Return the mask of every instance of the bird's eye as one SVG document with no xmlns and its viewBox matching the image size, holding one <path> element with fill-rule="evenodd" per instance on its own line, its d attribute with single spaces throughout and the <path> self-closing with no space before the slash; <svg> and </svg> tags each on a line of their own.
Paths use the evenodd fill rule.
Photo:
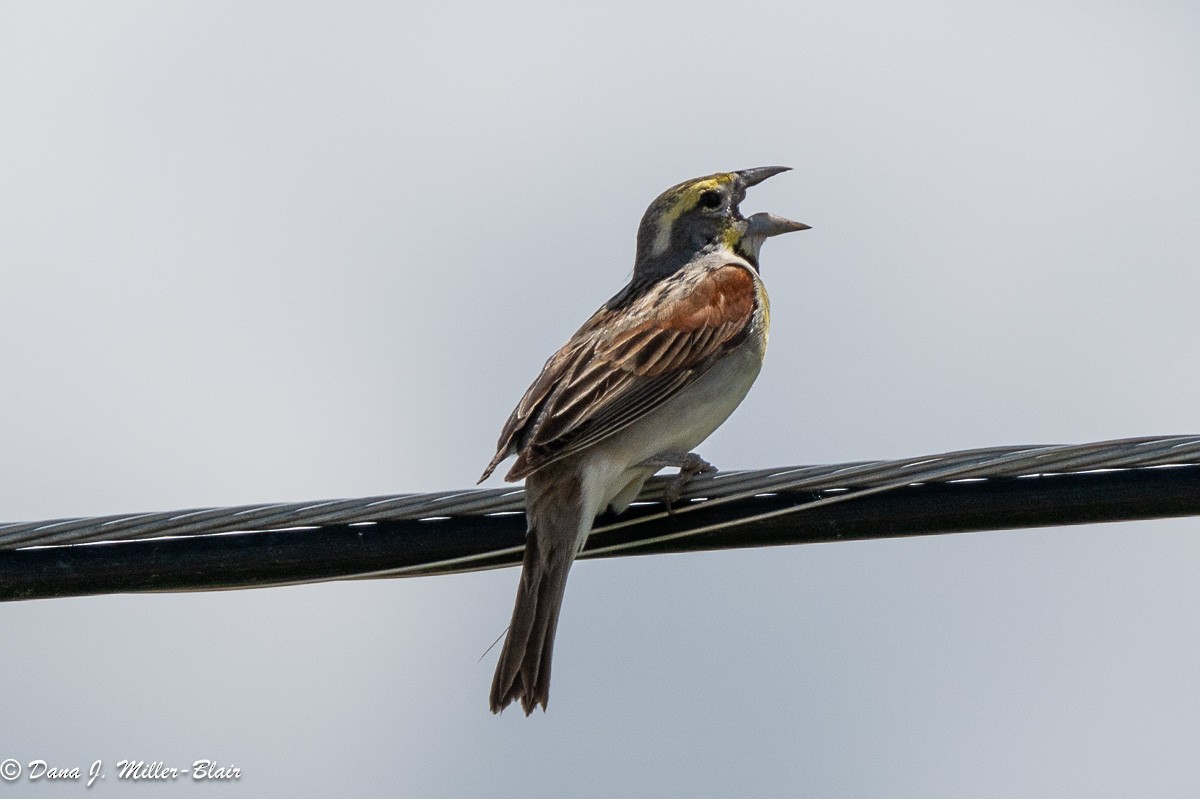
<svg viewBox="0 0 1200 799">
<path fill-rule="evenodd" d="M 719 192 L 714 190 L 708 190 L 701 194 L 698 203 L 700 207 L 712 209 L 718 207 L 721 203 L 722 198 Z"/>
</svg>

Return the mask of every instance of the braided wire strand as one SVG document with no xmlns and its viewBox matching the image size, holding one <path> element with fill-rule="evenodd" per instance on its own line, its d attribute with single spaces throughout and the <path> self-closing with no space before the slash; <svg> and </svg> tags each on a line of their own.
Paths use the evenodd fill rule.
<svg viewBox="0 0 1200 799">
<path fill-rule="evenodd" d="M 693 501 L 675 511 L 680 515 L 694 509 L 782 491 L 840 492 L 817 501 L 823 504 L 924 482 L 990 479 L 1031 475 L 1200 464 L 1200 435 L 1133 438 L 1072 445 L 1000 446 L 892 460 L 724 472 L 701 476 L 688 484 L 682 498 Z M 519 488 L 465 490 L 287 503 L 277 503 L 0 524 L 0 549 L 144 539 L 404 520 L 519 513 L 524 509 L 524 491 Z M 657 502 L 661 497 L 668 478 L 656 478 L 648 482 L 637 502 Z M 596 527 L 594 533 L 649 521 L 666 514 L 652 514 Z"/>
</svg>

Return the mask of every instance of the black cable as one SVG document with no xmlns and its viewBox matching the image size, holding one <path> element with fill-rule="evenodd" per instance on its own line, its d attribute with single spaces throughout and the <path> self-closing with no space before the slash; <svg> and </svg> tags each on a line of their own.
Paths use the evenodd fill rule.
<svg viewBox="0 0 1200 799">
<path fill-rule="evenodd" d="M 839 541 L 1200 515 L 1200 466 L 1189 465 L 918 484 L 809 509 L 800 506 L 835 492 L 787 491 L 688 508 L 688 512 L 594 533 L 581 557 L 615 546 L 627 547 L 600 557 Z M 311 528 L 0 550 L 0 601 L 116 593 L 258 587 L 366 576 L 388 576 L 388 570 L 404 569 L 403 576 L 438 574 L 507 566 L 520 562 L 525 526 L 523 514 L 511 514 L 328 525 Z M 659 514 L 661 505 L 635 506 L 618 519 Z M 720 529 L 695 534 L 686 531 L 720 524 Z M 751 518 L 794 508 L 796 512 L 757 519 Z M 636 543 L 671 535 L 680 536 L 644 545 Z"/>
</svg>

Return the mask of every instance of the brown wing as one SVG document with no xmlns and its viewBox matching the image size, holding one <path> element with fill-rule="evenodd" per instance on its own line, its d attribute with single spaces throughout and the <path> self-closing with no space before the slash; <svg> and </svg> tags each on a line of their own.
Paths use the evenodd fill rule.
<svg viewBox="0 0 1200 799">
<path fill-rule="evenodd" d="M 716 267 L 688 268 L 657 284 L 630 305 L 616 310 L 602 308 L 550 359 L 511 415 L 498 441 L 498 451 L 480 480 L 486 479 L 498 463 L 512 453 L 519 457 L 505 479 L 515 481 L 554 461 L 592 445 L 645 415 L 691 382 L 745 337 L 758 302 L 753 275 L 747 267 L 735 263 Z"/>
</svg>

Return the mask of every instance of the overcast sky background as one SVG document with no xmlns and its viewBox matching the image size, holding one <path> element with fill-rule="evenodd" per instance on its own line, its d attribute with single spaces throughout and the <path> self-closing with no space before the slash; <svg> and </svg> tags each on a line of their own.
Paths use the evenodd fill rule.
<svg viewBox="0 0 1200 799">
<path fill-rule="evenodd" d="M 1193 2 L 839 2 L 515 4 L 71 3 L 4 4 L 0 27 L 0 521 L 469 487 L 481 472 L 507 413 L 550 353 L 627 280 L 641 211 L 666 186 L 715 171 L 781 163 L 796 168 L 752 190 L 743 211 L 771 210 L 814 226 L 763 248 L 774 323 L 765 370 L 746 402 L 700 452 L 724 469 L 897 457 L 969 447 L 1200 432 L 1200 268 L 1200 6 Z M 110 776 L 119 758 L 236 764 L 245 776 L 221 795 L 663 795 L 1184 797 L 1200 795 L 1200 519 L 588 562 L 574 567 L 559 632 L 549 713 L 490 715 L 486 699 L 497 650 L 477 661 L 508 622 L 518 571 L 195 595 L 124 596 L 10 603 L 0 607 L 0 757 L 82 767 L 103 758 L 110 774 L 97 796 L 136 792 Z M 20 783 L 0 792 L 58 797 L 81 788 Z"/>
</svg>

